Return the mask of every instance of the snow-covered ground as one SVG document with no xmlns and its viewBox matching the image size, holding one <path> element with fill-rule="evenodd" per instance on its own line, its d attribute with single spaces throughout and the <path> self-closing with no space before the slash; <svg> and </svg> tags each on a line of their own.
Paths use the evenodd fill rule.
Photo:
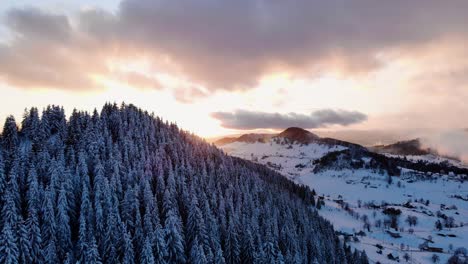
<svg viewBox="0 0 468 264">
<path fill-rule="evenodd" d="M 388 255 L 399 257 L 399 261 L 405 263 L 404 255 L 410 256 L 408 263 L 431 263 L 434 253 L 440 258 L 440 263 L 445 263 L 455 248 L 468 246 L 468 201 L 459 198 L 468 198 L 468 183 L 459 181 L 455 175 L 432 175 L 430 179 L 419 177 L 409 170 L 403 170 L 401 177 L 392 177 L 392 183 L 388 184 L 388 177 L 366 169 L 352 170 L 329 170 L 318 173 L 313 172 L 313 161 L 333 151 L 339 151 L 346 147 L 323 145 L 314 143 L 307 145 L 291 144 L 279 144 L 272 140 L 267 143 L 249 143 L 235 142 L 221 147 L 229 154 L 264 164 L 299 183 L 307 185 L 316 190 L 317 194 L 323 198 L 324 206 L 318 211 L 321 215 L 333 223 L 336 230 L 340 231 L 347 237 L 350 245 L 366 252 L 373 262 L 388 263 L 397 263 L 389 259 Z M 390 227 L 389 215 L 384 214 L 384 208 L 393 208 L 402 211 L 396 218 L 398 229 Z M 445 227 L 441 230 L 436 229 L 435 224 L 438 220 L 443 224 L 453 221 L 453 228 Z M 408 216 L 417 218 L 417 224 L 410 226 L 407 221 Z M 423 244 L 427 245 L 424 250 L 419 249 Z M 420 157 L 425 160 L 435 160 L 427 157 Z M 436 254 L 430 250 L 442 250 Z M 361 231 L 363 236 L 355 235 Z M 418 157 L 409 157 L 416 160 Z"/>
<path fill-rule="evenodd" d="M 301 166 L 310 167 L 313 161 L 324 156 L 330 152 L 342 150 L 346 148 L 342 146 L 332 146 L 321 144 L 313 143 L 306 145 L 302 145 L 296 144 L 292 145 L 286 144 L 281 144 L 272 140 L 267 143 L 255 142 L 257 143 L 252 143 L 236 142 L 222 146 L 225 151 L 231 155 L 245 159 L 261 163 L 279 171 L 288 177 L 294 179 L 301 174 L 302 171 Z"/>
</svg>

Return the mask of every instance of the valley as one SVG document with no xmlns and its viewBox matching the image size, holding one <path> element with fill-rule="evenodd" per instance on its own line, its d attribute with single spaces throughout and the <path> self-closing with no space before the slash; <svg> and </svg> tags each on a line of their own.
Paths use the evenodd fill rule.
<svg viewBox="0 0 468 264">
<path fill-rule="evenodd" d="M 220 146 L 223 150 L 232 155 L 263 164 L 279 172 L 297 183 L 307 185 L 318 194 L 317 204 L 319 214 L 331 222 L 343 240 L 356 249 L 365 250 L 370 260 L 376 263 L 429 263 L 436 262 L 445 263 L 458 249 L 468 245 L 468 193 L 467 174 L 457 174 L 450 171 L 431 172 L 398 167 L 398 175 L 393 176 L 375 160 L 380 159 L 400 159 L 418 164 L 426 164 L 423 170 L 433 166 L 454 166 L 464 173 L 464 167 L 462 162 L 428 154 L 408 156 L 382 153 L 382 155 L 361 151 L 362 147 L 339 141 L 334 142 L 329 139 L 323 140 L 304 130 L 301 138 L 311 138 L 307 141 L 297 141 L 297 133 L 294 138 L 279 135 L 253 142 L 242 142 L 234 141 Z M 350 149 L 357 154 L 347 156 L 343 154 L 335 154 Z M 334 160 L 324 166 L 320 160 Z M 336 156 L 336 160 L 323 157 Z M 348 166 L 352 164 L 364 164 L 357 166 Z"/>
</svg>

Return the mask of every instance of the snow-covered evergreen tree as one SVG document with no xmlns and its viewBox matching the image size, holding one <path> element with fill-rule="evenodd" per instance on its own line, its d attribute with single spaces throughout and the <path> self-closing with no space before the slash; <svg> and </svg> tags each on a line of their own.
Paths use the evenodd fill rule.
<svg viewBox="0 0 468 264">
<path fill-rule="evenodd" d="M 19 248 L 19 254 L 20 263 L 32 263 L 33 259 L 31 255 L 32 250 L 32 246 L 31 241 L 29 237 L 29 235 L 25 221 L 21 221 L 18 226 L 18 234 L 19 238 L 18 242 Z"/>
<path fill-rule="evenodd" d="M 68 213 L 69 209 L 66 191 L 63 185 L 59 193 L 57 205 L 57 234 L 58 248 L 59 254 L 63 260 L 66 255 L 66 253 L 70 251 L 72 246 L 71 237 L 70 225 L 70 221 Z"/>
<path fill-rule="evenodd" d="M 136 263 L 132 240 L 131 241 L 131 236 L 124 228 L 124 239 L 123 254 L 123 258 L 122 263 L 125 264 L 131 264 Z"/>
<path fill-rule="evenodd" d="M 185 255 L 184 250 L 183 240 L 181 232 L 179 216 L 177 214 L 174 209 L 170 209 L 166 213 L 165 230 L 165 239 L 167 247 L 167 258 L 169 263 L 184 263 L 186 259 Z"/>
<path fill-rule="evenodd" d="M 151 239 L 148 237 L 147 237 L 144 242 L 141 254 L 140 255 L 140 263 L 143 264 L 155 264 L 155 261 L 152 250 L 152 246 Z"/>
<path fill-rule="evenodd" d="M 189 263 L 196 264 L 202 264 L 207 263 L 207 262 L 203 248 L 199 243 L 197 238 L 194 238 L 196 239 L 192 241 L 191 251 L 190 249 Z"/>
<path fill-rule="evenodd" d="M 19 258 L 20 254 L 19 249 L 17 243 L 17 238 L 13 229 L 9 222 L 4 222 L 2 230 L 0 237 L 0 263 L 15 264 L 19 263 Z"/>
</svg>

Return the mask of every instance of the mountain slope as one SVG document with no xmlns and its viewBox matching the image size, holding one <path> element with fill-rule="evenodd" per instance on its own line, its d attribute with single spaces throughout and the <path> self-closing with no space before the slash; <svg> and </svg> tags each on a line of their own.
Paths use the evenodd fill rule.
<svg viewBox="0 0 468 264">
<path fill-rule="evenodd" d="M 367 148 L 373 152 L 381 154 L 391 158 L 403 159 L 411 161 L 414 163 L 435 164 L 444 165 L 451 167 L 468 168 L 466 164 L 458 158 L 451 156 L 447 155 L 443 155 L 439 153 L 434 149 L 424 147 L 420 139 L 412 139 L 414 140 L 400 141 L 393 144 L 385 145 L 380 145 Z"/>
<path fill-rule="evenodd" d="M 275 142 L 281 144 L 301 144 L 305 145 L 315 143 L 322 145 L 326 145 L 333 146 L 337 145 L 352 148 L 364 148 L 357 144 L 352 143 L 336 139 L 330 138 L 322 138 L 311 132 L 307 130 L 297 127 L 290 127 L 278 134 L 258 134 L 252 133 L 248 134 L 244 134 L 238 137 L 225 137 L 214 141 L 214 144 L 220 147 L 233 143 L 239 142 L 244 143 L 267 143 L 273 140 Z"/>
<path fill-rule="evenodd" d="M 319 196 L 317 204 L 319 214 L 332 222 L 337 229 L 353 248 L 366 251 L 371 261 L 383 263 L 395 263 L 397 256 L 401 262 L 404 257 L 410 257 L 412 263 L 430 263 L 433 254 L 437 254 L 443 264 L 453 253 L 453 248 L 462 247 L 468 243 L 468 226 L 466 222 L 468 215 L 468 197 L 466 191 L 468 187 L 468 169 L 453 162 L 448 162 L 441 159 L 427 159 L 426 156 L 379 154 L 355 144 L 327 138 L 315 139 L 308 144 L 275 137 L 266 143 L 257 142 L 253 143 L 235 142 L 221 146 L 227 153 L 266 165 L 298 183 L 306 185 L 315 190 Z M 388 212 L 400 212 L 389 216 Z"/>
<path fill-rule="evenodd" d="M 217 140 L 213 143 L 217 146 L 221 146 L 232 143 L 237 142 L 253 143 L 258 142 L 262 142 L 262 143 L 266 142 L 275 135 L 269 134 L 263 134 L 251 133 L 249 134 L 244 134 L 238 137 L 225 137 Z"/>
<path fill-rule="evenodd" d="M 100 114 L 96 111 L 92 114 L 75 111 L 67 122 L 62 108 L 53 106 L 46 108 L 40 118 L 37 109 L 33 108 L 25 115 L 20 131 L 12 117 L 7 118 L 0 140 L 0 231 L 0 263 L 77 263 L 247 263 L 368 263 L 365 254 L 353 252 L 338 240 L 330 223 L 319 216 L 312 206 L 315 200 L 310 188 L 297 185 L 264 166 L 229 156 L 198 138 L 133 106 L 105 105 Z"/>
<path fill-rule="evenodd" d="M 371 149 L 376 152 L 381 153 L 386 153 L 396 155 L 427 155 L 433 153 L 430 149 L 423 148 L 421 143 L 419 139 L 415 139 L 411 140 L 405 141 L 400 141 L 393 144 L 385 145 L 380 145 L 372 147 Z"/>
<path fill-rule="evenodd" d="M 306 130 L 295 127 L 291 127 L 276 135 L 267 137 L 261 134 L 247 134 L 218 145 L 229 153 L 240 157 L 254 160 L 267 165 L 275 169 L 283 166 L 285 162 L 277 159 L 285 156 L 289 159 L 293 156 L 300 157 L 293 162 L 302 162 L 307 159 L 309 164 L 313 164 L 315 172 L 333 169 L 353 169 L 370 168 L 381 171 L 394 176 L 400 175 L 400 169 L 403 168 L 417 171 L 421 173 L 438 173 L 442 171 L 463 175 L 468 175 L 468 168 L 462 165 L 459 161 L 436 155 L 432 150 L 423 148 L 419 140 L 402 141 L 389 145 L 367 148 L 360 145 L 331 138 L 321 138 Z M 300 169 L 304 164 L 295 163 Z M 240 140 L 246 137 L 256 140 Z M 277 160 L 278 165 L 272 160 Z"/>
</svg>

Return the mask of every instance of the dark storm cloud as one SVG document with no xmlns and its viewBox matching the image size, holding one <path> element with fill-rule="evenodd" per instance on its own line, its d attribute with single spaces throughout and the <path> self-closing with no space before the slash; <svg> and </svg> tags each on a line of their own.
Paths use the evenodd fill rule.
<svg viewBox="0 0 468 264">
<path fill-rule="evenodd" d="M 27 8 L 25 9 L 11 9 L 6 15 L 5 21 L 8 27 L 16 33 L 20 37 L 24 37 L 35 41 L 40 39 L 45 40 L 61 42 L 67 39 L 71 33 L 71 29 L 68 18 L 64 15 L 60 15 L 41 12 L 40 10 L 32 8 Z"/>
<path fill-rule="evenodd" d="M 450 36 L 467 37 L 468 17 L 465 13 L 468 8 L 468 1 L 462 0 L 447 1 L 431 0 L 424 1 L 408 0 L 383 1 L 367 0 L 342 1 L 268 0 L 184 0 L 176 1 L 124 0 L 115 14 L 100 10 L 81 11 L 74 27 L 66 16 L 44 12 L 36 9 L 14 9 L 6 15 L 5 23 L 15 37 L 11 44 L 0 47 L 0 76 L 14 84 L 29 87 L 33 84 L 66 89 L 91 85 L 90 76 L 94 74 L 107 74 L 106 61 L 110 56 L 145 56 L 159 62 L 161 57 L 168 59 L 181 77 L 210 90 L 239 90 L 253 88 L 264 74 L 279 70 L 298 75 L 326 71 L 338 71 L 350 74 L 372 71 L 382 64 L 377 55 L 388 50 L 412 48 Z M 25 65 L 24 69 L 18 65 Z"/>
<path fill-rule="evenodd" d="M 120 27 L 130 38 L 147 49 L 167 54 L 181 65 L 182 70 L 192 79 L 212 89 L 239 89 L 253 87 L 261 75 L 279 68 L 299 73 L 304 71 L 323 70 L 322 67 L 334 67 L 346 72 L 358 72 L 371 70 L 379 66 L 376 54 L 387 49 L 408 45 L 421 44 L 451 34 L 467 34 L 466 24 L 468 20 L 464 10 L 468 9 L 468 1 L 455 0 L 449 4 L 437 0 L 421 1 L 383 1 L 363 0 L 345 1 L 341 0 L 317 1 L 293 0 L 289 1 L 273 0 L 268 1 L 260 0 L 217 1 L 209 0 L 196 1 L 192 0 L 172 1 L 129 0 L 122 2 L 119 15 Z"/>
<path fill-rule="evenodd" d="M 319 128 L 331 125 L 340 125 L 345 126 L 365 121 L 367 117 L 365 114 L 355 111 L 325 109 L 312 112 L 310 115 L 294 113 L 283 114 L 277 113 L 256 112 L 252 111 L 239 110 L 233 113 L 229 112 L 218 112 L 212 113 L 212 117 L 221 121 L 221 125 L 226 128 L 243 130 L 256 129 L 282 129 L 295 126 L 308 129 L 311 128 Z"/>
<path fill-rule="evenodd" d="M 77 90 L 94 88 L 95 84 L 92 80 L 90 74 L 104 71 L 106 67 L 100 62 L 93 62 L 99 60 L 99 56 L 95 56 L 96 49 L 86 49 L 78 39 L 79 33 L 73 30 L 66 16 L 47 13 L 33 8 L 10 10 L 3 19 L 13 33 L 14 38 L 11 43 L 0 43 L 0 78 L 12 85 L 24 88 L 42 88 L 73 89 Z"/>
</svg>

